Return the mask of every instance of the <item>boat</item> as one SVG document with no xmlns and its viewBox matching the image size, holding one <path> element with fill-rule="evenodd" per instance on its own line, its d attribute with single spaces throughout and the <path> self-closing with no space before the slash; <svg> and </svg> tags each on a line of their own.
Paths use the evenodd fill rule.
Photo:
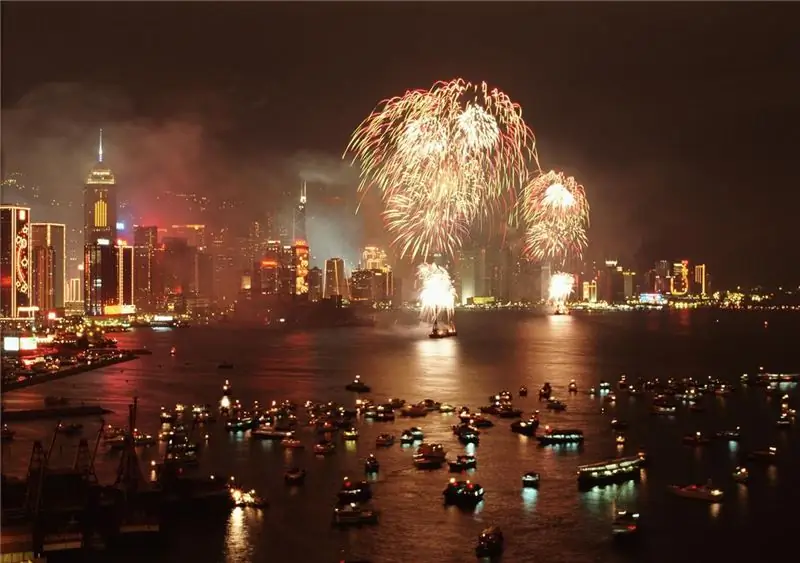
<svg viewBox="0 0 800 563">
<path fill-rule="evenodd" d="M 342 486 L 338 494 L 339 501 L 343 503 L 363 502 L 372 498 L 372 492 L 369 483 L 365 481 L 360 481 L 358 482 L 350 480 L 348 477 L 344 477 Z"/>
<path fill-rule="evenodd" d="M 734 481 L 738 482 L 743 484 L 747 482 L 749 478 L 749 473 L 746 467 L 739 466 L 734 469 L 732 476 L 733 476 Z"/>
<path fill-rule="evenodd" d="M 291 485 L 303 485 L 306 475 L 306 471 L 300 468 L 295 467 L 291 468 L 284 473 L 284 479 L 286 484 Z"/>
<path fill-rule="evenodd" d="M 601 392 L 606 391 L 606 392 L 610 390 L 611 389 L 611 385 L 606 381 L 605 380 L 601 380 L 599 384 L 599 388 Z"/>
<path fill-rule="evenodd" d="M 255 490 L 252 489 L 247 491 L 237 486 L 230 486 L 230 492 L 234 507 L 264 508 L 268 505 L 263 498 L 256 494 Z"/>
<path fill-rule="evenodd" d="M 618 382 L 618 389 L 621 390 L 627 390 L 629 386 L 626 375 L 622 374 Z"/>
<path fill-rule="evenodd" d="M 483 530 L 479 537 L 475 550 L 477 557 L 492 557 L 500 555 L 503 551 L 504 547 L 504 539 L 501 530 L 497 527 L 491 527 Z"/>
<path fill-rule="evenodd" d="M 523 488 L 538 488 L 540 483 L 540 474 L 536 472 L 526 472 L 522 477 L 522 484 Z"/>
<path fill-rule="evenodd" d="M 525 386 L 521 386 L 518 393 L 520 397 L 527 397 L 528 393 L 528 388 Z"/>
<path fill-rule="evenodd" d="M 637 481 L 641 476 L 641 471 L 646 459 L 642 455 L 612 459 L 605 461 L 579 466 L 577 473 L 578 489 L 587 490 L 597 486 L 603 486 L 611 484 L 617 484 L 632 480 Z"/>
<path fill-rule="evenodd" d="M 228 397 L 232 394 L 232 388 L 230 382 L 226 379 L 223 385 L 223 396 Z"/>
<path fill-rule="evenodd" d="M 549 398 L 546 403 L 546 407 L 548 410 L 559 411 L 563 411 L 567 408 L 566 404 L 557 399 Z"/>
<path fill-rule="evenodd" d="M 625 510 L 618 510 L 612 523 L 612 535 L 616 538 L 630 537 L 638 534 L 639 528 L 639 522 L 640 514 L 637 512 L 633 512 Z"/>
<path fill-rule="evenodd" d="M 280 443 L 283 448 L 290 449 L 302 449 L 305 447 L 300 440 L 289 436 L 283 438 Z"/>
<path fill-rule="evenodd" d="M 668 489 L 674 494 L 686 498 L 711 502 L 721 502 L 724 497 L 723 491 L 713 487 L 710 483 L 706 485 L 691 485 L 683 486 L 671 485 Z"/>
<path fill-rule="evenodd" d="M 175 356 L 176 354 L 176 349 L 173 345 L 170 350 L 170 354 L 171 356 Z"/>
<path fill-rule="evenodd" d="M 439 407 L 439 412 L 444 413 L 451 413 L 455 411 L 455 407 L 454 406 L 447 403 L 442 403 Z"/>
<path fill-rule="evenodd" d="M 459 441 L 463 444 L 473 444 L 477 445 L 480 441 L 479 432 L 478 430 L 468 425 L 460 425 L 455 431 Z"/>
<path fill-rule="evenodd" d="M 651 413 L 657 415 L 675 415 L 677 408 L 673 405 L 665 405 L 653 405 Z"/>
<path fill-rule="evenodd" d="M 468 420 L 468 424 L 476 428 L 489 428 L 494 426 L 494 423 L 489 419 L 479 414 L 474 416 Z"/>
<path fill-rule="evenodd" d="M 788 414 L 784 413 L 779 416 L 779 418 L 776 422 L 776 426 L 781 429 L 787 429 L 791 427 L 793 420 Z"/>
<path fill-rule="evenodd" d="M 544 434 L 537 435 L 536 438 L 541 445 L 574 444 L 582 443 L 584 439 L 583 433 L 581 430 L 573 429 L 555 430 L 546 425 Z"/>
<path fill-rule="evenodd" d="M 627 429 L 629 425 L 626 421 L 620 420 L 615 418 L 611 421 L 610 425 L 613 430 L 623 430 Z"/>
<path fill-rule="evenodd" d="M 454 325 L 451 324 L 443 327 L 439 325 L 438 321 L 435 321 L 429 334 L 429 338 L 436 339 L 446 338 L 453 337 L 457 336 L 457 331 Z"/>
<path fill-rule="evenodd" d="M 394 435 L 386 433 L 383 433 L 378 435 L 376 439 L 376 447 L 389 447 L 393 445 L 395 441 Z M 413 441 L 413 435 L 412 437 L 412 443 Z"/>
<path fill-rule="evenodd" d="M 409 405 L 401 408 L 401 416 L 405 417 L 416 418 L 425 417 L 429 412 L 424 406 L 418 405 Z"/>
<path fill-rule="evenodd" d="M 442 404 L 432 399 L 425 399 L 416 405 L 424 408 L 430 412 L 439 410 Z"/>
<path fill-rule="evenodd" d="M 730 441 L 739 441 L 740 437 L 740 428 L 737 426 L 735 430 L 726 430 L 720 431 L 715 434 L 715 438 L 722 439 Z"/>
<path fill-rule="evenodd" d="M 342 436 L 345 441 L 354 441 L 358 439 L 359 434 L 357 429 L 353 427 L 349 427 L 343 431 Z"/>
<path fill-rule="evenodd" d="M 624 445 L 626 441 L 626 437 L 622 434 L 617 434 L 615 438 L 615 443 L 619 446 L 620 446 Z"/>
<path fill-rule="evenodd" d="M 766 450 L 757 450 L 752 452 L 747 456 L 749 460 L 762 463 L 771 464 L 775 462 L 777 455 L 777 447 L 771 446 Z"/>
<path fill-rule="evenodd" d="M 370 454 L 365 461 L 365 473 L 376 473 L 379 471 L 380 465 L 377 459 L 374 454 Z"/>
<path fill-rule="evenodd" d="M 314 445 L 314 455 L 329 455 L 334 453 L 336 447 L 334 443 L 328 440 L 322 440 Z"/>
<path fill-rule="evenodd" d="M 511 432 L 521 434 L 527 436 L 534 436 L 538 428 L 540 423 L 538 418 L 532 418 L 526 421 L 519 420 L 512 423 L 510 427 Z"/>
<path fill-rule="evenodd" d="M 0 434 L 2 441 L 12 441 L 16 433 L 15 431 L 10 429 L 7 424 L 2 424 L 2 430 Z"/>
<path fill-rule="evenodd" d="M 570 381 L 568 388 L 568 392 L 571 393 L 577 393 L 578 389 L 576 381 L 574 379 Z"/>
<path fill-rule="evenodd" d="M 420 441 L 424 439 L 424 434 L 423 430 L 419 427 L 411 427 L 409 430 L 414 439 Z"/>
<path fill-rule="evenodd" d="M 227 420 L 225 426 L 227 431 L 232 432 L 242 432 L 253 429 L 256 426 L 257 422 L 252 416 L 246 413 L 242 413 L 234 418 Z M 266 437 L 263 433 L 269 429 L 259 426 L 255 431 L 261 430 L 253 437 Z M 286 436 L 276 436 L 271 439 L 281 439 Z M 270 431 L 275 430 L 271 425 L 269 428 Z"/>
<path fill-rule="evenodd" d="M 459 472 L 471 469 L 475 469 L 477 466 L 477 458 L 473 455 L 458 455 L 456 459 L 448 462 L 450 471 L 453 472 Z"/>
<path fill-rule="evenodd" d="M 552 393 L 552 388 L 549 382 L 545 382 L 541 389 L 539 391 L 539 400 L 545 400 L 549 399 Z"/>
<path fill-rule="evenodd" d="M 705 445 L 709 443 L 709 439 L 702 435 L 700 431 L 694 432 L 696 433 L 685 435 L 682 440 L 684 444 L 697 446 L 700 445 Z"/>
<path fill-rule="evenodd" d="M 436 444 L 422 443 L 419 447 L 413 457 L 413 464 L 419 469 L 433 469 L 441 467 L 444 463 L 446 459 L 446 452 L 441 444 Z"/>
<path fill-rule="evenodd" d="M 361 375 L 356 375 L 353 382 L 345 386 L 345 390 L 361 393 L 366 393 L 371 391 L 370 387 L 361 381 Z"/>
<path fill-rule="evenodd" d="M 484 489 L 478 484 L 468 480 L 464 481 L 457 481 L 455 478 L 451 478 L 447 486 L 442 493 L 443 495 L 445 504 L 450 504 L 462 506 L 474 506 L 480 503 L 484 497 Z"/>
<path fill-rule="evenodd" d="M 378 520 L 379 512 L 371 508 L 362 507 L 355 503 L 339 505 L 334 508 L 333 519 L 333 523 L 340 526 L 370 524 L 377 524 Z"/>
<path fill-rule="evenodd" d="M 415 440 L 415 439 L 412 433 L 408 430 L 404 430 L 401 434 L 400 441 L 402 445 L 412 445 Z"/>
</svg>

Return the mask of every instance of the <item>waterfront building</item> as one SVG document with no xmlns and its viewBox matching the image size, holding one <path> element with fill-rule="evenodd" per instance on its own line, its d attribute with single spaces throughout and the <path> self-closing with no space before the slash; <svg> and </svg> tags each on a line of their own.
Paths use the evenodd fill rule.
<svg viewBox="0 0 800 563">
<path fill-rule="evenodd" d="M 0 317 L 9 318 L 16 318 L 20 316 L 20 308 L 29 307 L 31 302 L 30 208 L 13 205 L 0 205 Z"/>
<path fill-rule="evenodd" d="M 50 311 L 54 309 L 64 307 L 65 280 L 66 274 L 66 228 L 64 224 L 46 223 L 31 223 L 31 251 L 32 305 L 39 307 L 39 311 Z"/>
<path fill-rule="evenodd" d="M 345 299 L 349 298 L 347 280 L 344 269 L 344 262 L 342 258 L 331 258 L 325 261 L 324 298 L 327 299 L 338 297 Z"/>
</svg>

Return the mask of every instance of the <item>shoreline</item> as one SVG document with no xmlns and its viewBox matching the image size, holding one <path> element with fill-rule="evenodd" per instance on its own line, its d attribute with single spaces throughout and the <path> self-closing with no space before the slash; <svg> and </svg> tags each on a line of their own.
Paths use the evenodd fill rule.
<svg viewBox="0 0 800 563">
<path fill-rule="evenodd" d="M 87 364 L 69 367 L 54 373 L 40 376 L 34 376 L 23 381 L 10 383 L 2 385 L 2 393 L 6 393 L 45 383 L 62 379 L 75 375 L 134 360 L 139 357 L 135 353 L 126 350 L 121 352 L 124 354 L 122 357 L 109 360 L 93 362 L 92 364 Z"/>
</svg>

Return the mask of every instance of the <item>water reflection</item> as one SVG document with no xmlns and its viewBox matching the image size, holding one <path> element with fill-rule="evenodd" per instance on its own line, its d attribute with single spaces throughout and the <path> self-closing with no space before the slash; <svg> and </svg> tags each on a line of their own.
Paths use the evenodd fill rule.
<svg viewBox="0 0 800 563">
<path fill-rule="evenodd" d="M 717 519 L 720 513 L 721 509 L 721 503 L 717 502 L 714 502 L 709 505 L 709 514 L 712 520 L 713 520 Z"/>
<path fill-rule="evenodd" d="M 775 486 L 777 483 L 778 474 L 777 467 L 772 465 L 767 468 L 766 473 L 768 482 L 771 486 Z"/>
<path fill-rule="evenodd" d="M 535 509 L 538 498 L 538 490 L 534 488 L 528 487 L 524 487 L 522 490 L 523 507 L 525 511 L 531 514 L 535 512 Z"/>
<path fill-rule="evenodd" d="M 227 529 L 225 547 L 225 558 L 227 562 L 234 563 L 244 563 L 251 560 L 252 550 L 251 542 L 249 540 L 249 530 L 245 520 L 245 508 L 237 507 L 232 510 L 227 523 Z"/>
</svg>

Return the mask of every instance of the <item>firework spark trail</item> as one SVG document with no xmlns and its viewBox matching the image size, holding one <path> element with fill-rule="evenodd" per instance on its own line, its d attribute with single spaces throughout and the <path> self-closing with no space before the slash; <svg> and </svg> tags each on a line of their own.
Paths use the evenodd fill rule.
<svg viewBox="0 0 800 563">
<path fill-rule="evenodd" d="M 550 171 L 535 178 L 524 188 L 520 202 L 522 219 L 526 227 L 526 236 L 525 251 L 528 257 L 539 260 L 552 259 L 559 259 L 563 261 L 572 256 L 580 258 L 588 242 L 586 233 L 589 223 L 589 207 L 584 188 L 572 177 L 567 177 L 562 172 Z"/>
<path fill-rule="evenodd" d="M 490 90 L 485 83 L 477 85 L 458 79 L 448 82 L 438 82 L 429 90 L 416 90 L 383 102 L 355 131 L 346 150 L 361 167 L 359 192 L 378 188 L 383 199 L 386 224 L 402 256 L 424 256 L 432 252 L 451 254 L 456 251 L 473 224 L 489 217 L 497 209 L 510 209 L 517 191 L 528 176 L 528 168 L 532 161 L 538 170 L 534 136 L 523 120 L 521 108 L 497 89 Z"/>
<path fill-rule="evenodd" d="M 419 297 L 421 305 L 421 317 L 424 321 L 433 322 L 443 315 L 448 322 L 453 314 L 456 300 L 456 292 L 451 279 L 447 270 L 435 264 L 421 264 L 417 270 L 417 276 L 422 286 Z"/>
<path fill-rule="evenodd" d="M 571 274 L 560 272 L 558 272 L 551 275 L 549 285 L 549 300 L 558 305 L 563 305 L 573 292 L 574 288 L 574 278 Z"/>
</svg>

